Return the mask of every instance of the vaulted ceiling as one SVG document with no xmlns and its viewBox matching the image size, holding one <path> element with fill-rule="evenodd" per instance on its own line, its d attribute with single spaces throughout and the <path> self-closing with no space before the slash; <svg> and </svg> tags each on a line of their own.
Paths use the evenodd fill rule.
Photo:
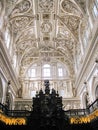
<svg viewBox="0 0 98 130">
<path fill-rule="evenodd" d="M 20 69 L 20 75 L 22 76 L 24 71 L 33 63 L 40 60 L 44 62 L 45 61 L 49 62 L 53 61 L 58 60 L 66 64 L 68 67 L 71 73 L 74 73 L 74 57 L 76 49 L 79 43 L 79 29 L 81 21 L 82 21 L 85 14 L 85 0 L 7 0 L 6 6 L 6 14 L 8 18 L 11 34 L 13 46 L 18 56 Z"/>
</svg>

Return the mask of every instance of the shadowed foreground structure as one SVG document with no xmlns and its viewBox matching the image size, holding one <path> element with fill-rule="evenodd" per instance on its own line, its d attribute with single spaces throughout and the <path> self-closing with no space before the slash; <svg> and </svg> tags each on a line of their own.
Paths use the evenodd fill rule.
<svg viewBox="0 0 98 130">
<path fill-rule="evenodd" d="M 45 88 L 45 92 L 42 91 L 42 89 L 38 92 L 36 93 L 36 97 L 33 97 L 33 107 L 32 105 L 33 110 L 31 111 L 10 111 L 5 107 L 2 104 L 1 106 L 2 109 L 0 117 L 1 121 L 0 122 L 0 127 L 6 129 L 4 128 L 12 129 L 17 128 L 22 129 L 24 128 L 36 130 L 66 130 L 88 130 L 86 129 L 93 130 L 97 130 L 98 128 L 98 109 L 94 110 L 93 111 L 92 113 L 89 113 L 94 106 L 95 106 L 98 108 L 98 98 L 92 105 L 91 104 L 87 110 L 74 110 L 64 111 L 63 108 L 62 101 L 62 97 L 59 96 L 58 92 L 56 92 L 53 88 L 51 92 L 50 91 L 49 85 L 49 80 L 45 80 L 44 82 Z M 81 116 L 79 113 L 79 112 L 84 114 Z M 5 112 L 5 117 L 4 115 L 3 111 Z"/>
</svg>

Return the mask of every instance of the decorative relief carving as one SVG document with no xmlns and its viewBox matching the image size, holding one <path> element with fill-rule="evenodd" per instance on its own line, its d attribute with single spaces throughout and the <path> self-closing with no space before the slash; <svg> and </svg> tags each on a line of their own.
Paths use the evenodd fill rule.
<svg viewBox="0 0 98 130">
<path fill-rule="evenodd" d="M 43 36 L 43 41 L 45 41 L 45 42 L 50 40 L 50 37 L 48 36 Z"/>
<path fill-rule="evenodd" d="M 50 19 L 50 14 L 43 14 L 42 18 L 45 20 Z"/>
<path fill-rule="evenodd" d="M 75 4 L 69 0 L 63 0 L 61 4 L 62 8 L 64 11 L 65 12 L 71 13 L 75 15 L 81 16 L 81 12 L 80 11 L 76 5 L 77 4 Z"/>
<path fill-rule="evenodd" d="M 36 42 L 35 42 L 31 39 L 26 40 L 21 42 L 16 43 L 16 47 L 18 52 L 20 53 L 24 53 L 25 51 L 29 49 L 33 46 L 33 48 L 36 48 L 37 46 Z"/>
<path fill-rule="evenodd" d="M 48 12 L 53 11 L 54 1 L 55 0 L 39 0 L 38 3 L 38 7 L 39 13 L 40 11 L 43 12 Z"/>
<path fill-rule="evenodd" d="M 14 9 L 13 10 L 11 15 L 13 16 L 14 14 L 14 16 L 18 14 L 25 13 L 30 10 L 31 5 L 30 0 L 24 0 L 26 1 L 23 0 L 17 4 L 16 5 Z"/>
<path fill-rule="evenodd" d="M 34 62 L 38 60 L 42 60 L 42 62 L 50 62 L 53 60 L 58 60 L 67 65 L 71 76 L 75 75 L 74 74 L 74 58 L 73 58 L 75 50 L 74 51 L 74 46 L 77 46 L 79 26 L 81 17 L 81 12 L 75 1 L 67 0 L 61 0 L 61 2 L 58 0 L 58 4 L 61 4 L 61 6 L 62 14 L 59 13 L 59 9 L 57 12 L 56 10 L 59 7 L 56 3 L 56 7 L 54 4 L 55 0 L 37 0 L 38 2 L 35 1 L 35 6 L 39 6 L 38 7 L 36 11 L 36 17 L 32 16 L 33 12 L 36 9 L 32 8 L 32 2 L 34 2 L 30 0 L 7 0 L 7 2 L 9 1 L 10 5 L 9 7 L 7 6 L 9 9 L 9 12 L 12 12 L 9 18 L 11 25 L 12 25 L 13 35 L 15 38 L 15 46 L 18 52 L 22 54 L 20 56 L 22 57 L 20 68 L 19 67 L 20 73 L 20 77 L 26 75 L 24 75 L 27 68 Z M 36 40 L 37 35 L 43 41 L 40 41 Z M 44 47 L 48 46 L 51 48 L 46 48 Z M 54 37 L 55 40 L 51 41 Z M 54 12 L 54 8 L 55 9 L 55 15 Z M 79 54 L 80 57 L 80 51 L 78 54 Z M 79 61 L 80 59 L 81 58 L 77 59 Z M 55 16 L 59 15 L 58 16 L 58 17 Z M 29 49 L 32 48 L 34 49 Z M 27 51 L 30 50 L 29 52 Z"/>
<path fill-rule="evenodd" d="M 19 73 L 20 76 L 23 77 L 26 69 L 25 67 L 21 66 Z"/>
<path fill-rule="evenodd" d="M 39 59 L 39 54 L 36 50 L 35 52 L 36 49 L 34 48 L 30 50 L 23 56 L 25 57 L 23 57 L 21 62 L 22 66 L 28 66 L 33 62 Z"/>
<path fill-rule="evenodd" d="M 21 36 L 20 34 L 18 38 L 17 36 L 17 41 L 15 41 L 20 43 L 23 42 L 30 40 L 28 41 L 33 40 L 31 41 L 35 40 L 36 42 L 35 34 L 34 27 L 30 28 L 29 30 L 29 28 L 25 30 L 22 32 L 21 31 Z M 29 43 L 28 42 L 28 44 L 29 44 Z"/>
<path fill-rule="evenodd" d="M 29 26 L 33 20 L 35 18 L 24 16 L 17 16 L 19 17 L 14 17 L 14 18 L 10 20 L 11 25 L 12 23 L 13 29 L 16 33 L 17 32 L 28 27 L 29 27 Z M 33 25 L 34 27 L 34 22 Z"/>
<path fill-rule="evenodd" d="M 76 60 L 77 68 L 78 70 L 83 61 L 82 60 L 82 55 L 80 46 L 79 43 L 77 47 L 76 50 L 77 48 L 76 53 L 77 51 L 76 56 Z"/>
<path fill-rule="evenodd" d="M 60 27 L 59 26 L 58 32 L 56 40 L 55 38 L 56 42 L 60 45 L 58 46 L 61 46 L 65 48 L 67 47 L 69 51 L 70 49 L 71 54 L 73 51 L 73 47 L 76 42 L 77 44 L 77 42 L 73 36 L 72 35 L 70 31 L 65 27 L 66 28 Z"/>
<path fill-rule="evenodd" d="M 86 1 L 84 0 L 76 0 L 77 2 L 80 6 L 85 13 L 86 11 Z M 91 2 L 90 1 L 90 3 L 91 3 Z"/>
<path fill-rule="evenodd" d="M 50 22 L 46 21 L 42 23 L 41 28 L 42 33 L 48 33 L 52 31 L 52 24 Z"/>
<path fill-rule="evenodd" d="M 63 104 L 64 110 L 75 109 L 80 109 L 81 108 L 80 105 L 80 101 L 74 98 L 74 100 L 67 99 L 63 99 Z"/>
<path fill-rule="evenodd" d="M 80 18 L 76 16 L 74 16 L 66 15 L 66 16 L 59 18 L 62 20 L 60 21 L 64 21 L 63 22 L 69 30 L 70 31 L 71 31 L 75 38 L 76 37 L 78 40 L 78 31 L 80 22 Z"/>
</svg>

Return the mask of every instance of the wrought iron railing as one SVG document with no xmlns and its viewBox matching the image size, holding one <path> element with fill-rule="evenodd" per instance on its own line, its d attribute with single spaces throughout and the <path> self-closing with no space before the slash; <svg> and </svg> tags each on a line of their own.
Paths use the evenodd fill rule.
<svg viewBox="0 0 98 130">
<path fill-rule="evenodd" d="M 93 112 L 97 109 L 98 109 L 98 97 L 94 102 L 85 109 L 72 109 L 65 111 L 65 114 L 69 116 L 80 116 L 87 115 Z"/>
<path fill-rule="evenodd" d="M 88 111 L 87 113 L 87 109 L 71 109 L 66 111 L 65 110 L 65 115 L 72 116 L 80 116 L 87 115 Z"/>
<path fill-rule="evenodd" d="M 5 114 L 7 114 L 8 110 L 7 106 L 6 106 L 1 103 L 0 104 L 0 111 L 1 111 Z"/>
<path fill-rule="evenodd" d="M 89 114 L 96 110 L 97 108 L 98 110 L 98 97 L 92 104 L 87 107 L 88 113 Z"/>
<path fill-rule="evenodd" d="M 93 112 L 97 109 L 98 109 L 98 97 L 94 102 L 85 109 L 72 109 L 65 111 L 64 110 L 65 115 L 68 115 L 69 117 L 76 116 L 84 116 L 89 114 Z M 10 110 L 6 107 L 8 106 L 6 106 L 1 103 L 0 104 L 0 110 L 6 115 L 10 117 L 29 117 L 31 113 L 31 111 L 25 110 Z"/>
<path fill-rule="evenodd" d="M 7 115 L 11 117 L 29 117 L 31 113 L 31 111 L 25 110 L 8 110 Z"/>
<path fill-rule="evenodd" d="M 6 115 L 12 117 L 26 117 L 30 116 L 31 112 L 32 111 L 24 110 L 10 110 L 6 107 L 8 106 L 6 106 L 1 103 L 0 104 L 0 108 L 1 112 L 2 112 Z"/>
</svg>

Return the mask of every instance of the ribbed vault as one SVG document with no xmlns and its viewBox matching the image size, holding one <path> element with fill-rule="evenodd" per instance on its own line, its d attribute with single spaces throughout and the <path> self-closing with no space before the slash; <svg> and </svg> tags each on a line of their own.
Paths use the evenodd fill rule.
<svg viewBox="0 0 98 130">
<path fill-rule="evenodd" d="M 8 18 L 8 22 L 12 39 L 11 38 L 12 45 L 16 53 L 19 67 L 19 76 L 20 78 L 25 77 L 25 73 L 28 68 L 34 63 L 41 60 L 46 63 L 47 62 L 59 61 L 66 65 L 68 67 L 70 74 L 71 77 L 75 77 L 75 58 L 77 51 L 77 49 L 80 43 L 80 32 L 82 32 L 81 24 L 84 19 L 85 15 L 85 0 L 32 0 L 7 0 L 6 3 L 6 13 Z"/>
</svg>

